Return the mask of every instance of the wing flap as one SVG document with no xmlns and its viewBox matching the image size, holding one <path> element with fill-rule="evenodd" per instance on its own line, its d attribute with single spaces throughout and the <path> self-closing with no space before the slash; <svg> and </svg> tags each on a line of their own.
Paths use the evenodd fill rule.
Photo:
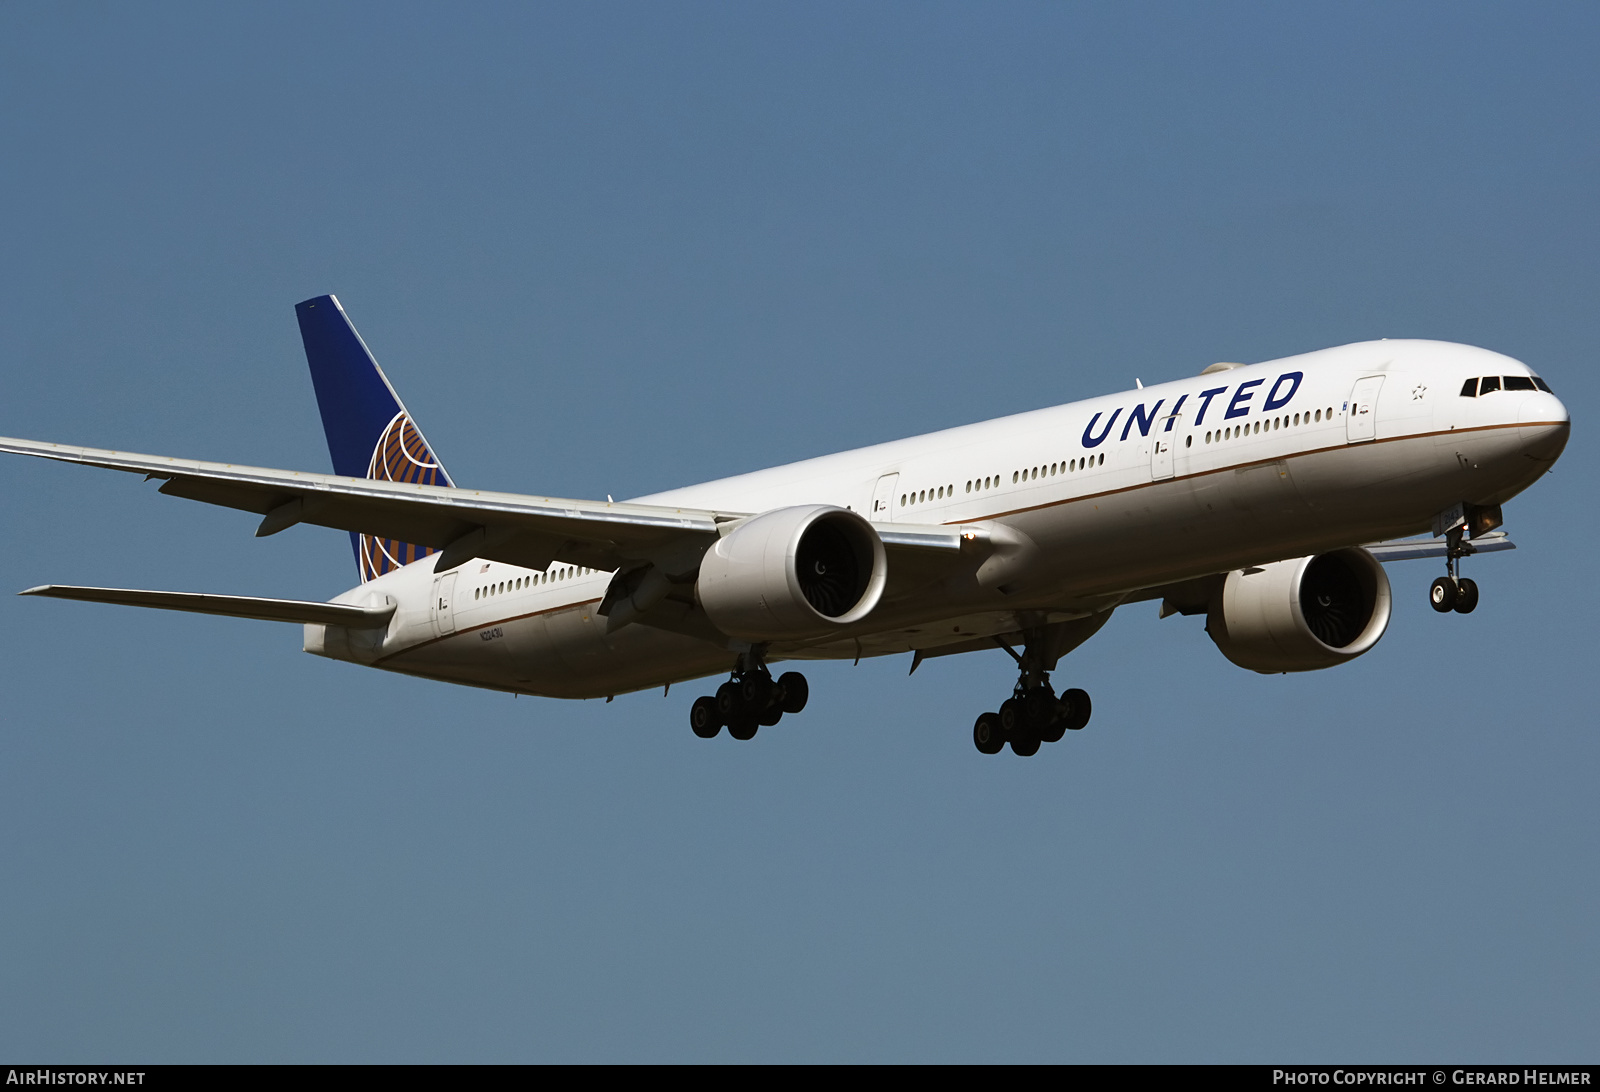
<svg viewBox="0 0 1600 1092">
<path fill-rule="evenodd" d="M 18 594 L 110 604 L 135 606 L 259 620 L 334 625 L 357 629 L 373 629 L 386 627 L 395 609 L 393 603 L 376 609 L 344 604 L 215 594 L 55 585 L 46 585 L 28 589 Z"/>
</svg>

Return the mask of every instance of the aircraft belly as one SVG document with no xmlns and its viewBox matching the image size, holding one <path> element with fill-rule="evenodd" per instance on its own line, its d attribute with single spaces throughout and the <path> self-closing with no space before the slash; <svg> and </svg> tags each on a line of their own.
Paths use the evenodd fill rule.
<svg viewBox="0 0 1600 1092">
<path fill-rule="evenodd" d="M 568 698 L 606 697 L 719 672 L 732 666 L 733 654 L 707 642 L 636 624 L 607 635 L 604 618 L 593 613 L 597 600 L 506 621 L 483 623 L 446 638 L 390 656 L 379 665 L 393 670 L 469 684 L 544 696 Z"/>
</svg>

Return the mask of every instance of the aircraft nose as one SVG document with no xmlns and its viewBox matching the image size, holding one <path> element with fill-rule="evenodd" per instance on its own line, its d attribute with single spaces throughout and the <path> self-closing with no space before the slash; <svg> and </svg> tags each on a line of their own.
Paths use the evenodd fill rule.
<svg viewBox="0 0 1600 1092">
<path fill-rule="evenodd" d="M 1553 394 L 1541 393 L 1525 397 L 1520 407 L 1518 432 L 1524 454 L 1537 461 L 1553 464 L 1563 452 L 1570 434 L 1570 418 L 1566 406 Z"/>
</svg>

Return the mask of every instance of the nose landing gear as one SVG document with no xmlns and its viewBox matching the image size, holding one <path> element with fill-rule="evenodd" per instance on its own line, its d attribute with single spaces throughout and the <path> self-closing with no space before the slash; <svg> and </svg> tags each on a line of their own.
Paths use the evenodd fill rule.
<svg viewBox="0 0 1600 1092">
<path fill-rule="evenodd" d="M 1436 579 L 1430 587 L 1429 594 L 1430 604 L 1436 612 L 1445 613 L 1453 611 L 1463 614 L 1471 613 L 1478 605 L 1479 591 L 1476 582 L 1468 578 L 1458 576 L 1458 563 L 1461 558 L 1476 551 L 1471 543 L 1464 538 L 1464 528 L 1458 527 L 1447 532 L 1447 575 Z"/>
<path fill-rule="evenodd" d="M 807 680 L 799 672 L 786 672 L 774 680 L 765 664 L 757 658 L 741 659 L 741 665 L 714 695 L 697 698 L 690 708 L 690 725 L 696 736 L 707 739 L 716 737 L 726 726 L 731 737 L 742 741 L 752 739 L 760 727 L 775 726 L 784 714 L 800 713 L 808 702 L 809 690 Z"/>
</svg>

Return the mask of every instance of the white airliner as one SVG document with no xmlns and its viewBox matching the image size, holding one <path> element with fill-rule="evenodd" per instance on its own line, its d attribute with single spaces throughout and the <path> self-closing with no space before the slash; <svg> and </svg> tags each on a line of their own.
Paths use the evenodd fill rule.
<svg viewBox="0 0 1600 1092">
<path fill-rule="evenodd" d="M 1329 668 L 1369 651 L 1385 631 L 1393 604 L 1381 560 L 1443 557 L 1447 571 L 1429 589 L 1434 610 L 1471 612 L 1478 586 L 1456 570 L 1463 555 L 1508 547 L 1499 507 L 1551 468 L 1569 438 L 1568 410 L 1524 363 L 1484 349 L 1419 339 L 1364 342 L 1253 365 L 1215 364 L 1197 376 L 614 503 L 456 488 L 332 295 L 296 307 L 336 475 L 281 471 L 0 438 L 0 450 L 162 478 L 161 492 L 260 514 L 259 537 L 305 522 L 351 532 L 362 583 L 328 603 L 224 595 L 60 586 L 29 588 L 28 594 L 302 623 L 308 653 L 454 683 L 560 698 L 603 697 L 728 672 L 729 680 L 690 709 L 695 734 L 746 739 L 806 705 L 807 682 L 797 671 L 771 677 L 771 662 L 914 654 L 912 671 L 923 658 L 1004 647 L 1019 663 L 1014 693 L 973 727 L 978 750 L 1029 755 L 1089 721 L 1090 699 L 1080 688 L 1057 695 L 1048 678 L 1062 656 L 1092 636 L 1119 605 L 1159 599 L 1161 614 L 1206 615 L 1206 632 L 1232 663 L 1264 674 Z"/>
</svg>

